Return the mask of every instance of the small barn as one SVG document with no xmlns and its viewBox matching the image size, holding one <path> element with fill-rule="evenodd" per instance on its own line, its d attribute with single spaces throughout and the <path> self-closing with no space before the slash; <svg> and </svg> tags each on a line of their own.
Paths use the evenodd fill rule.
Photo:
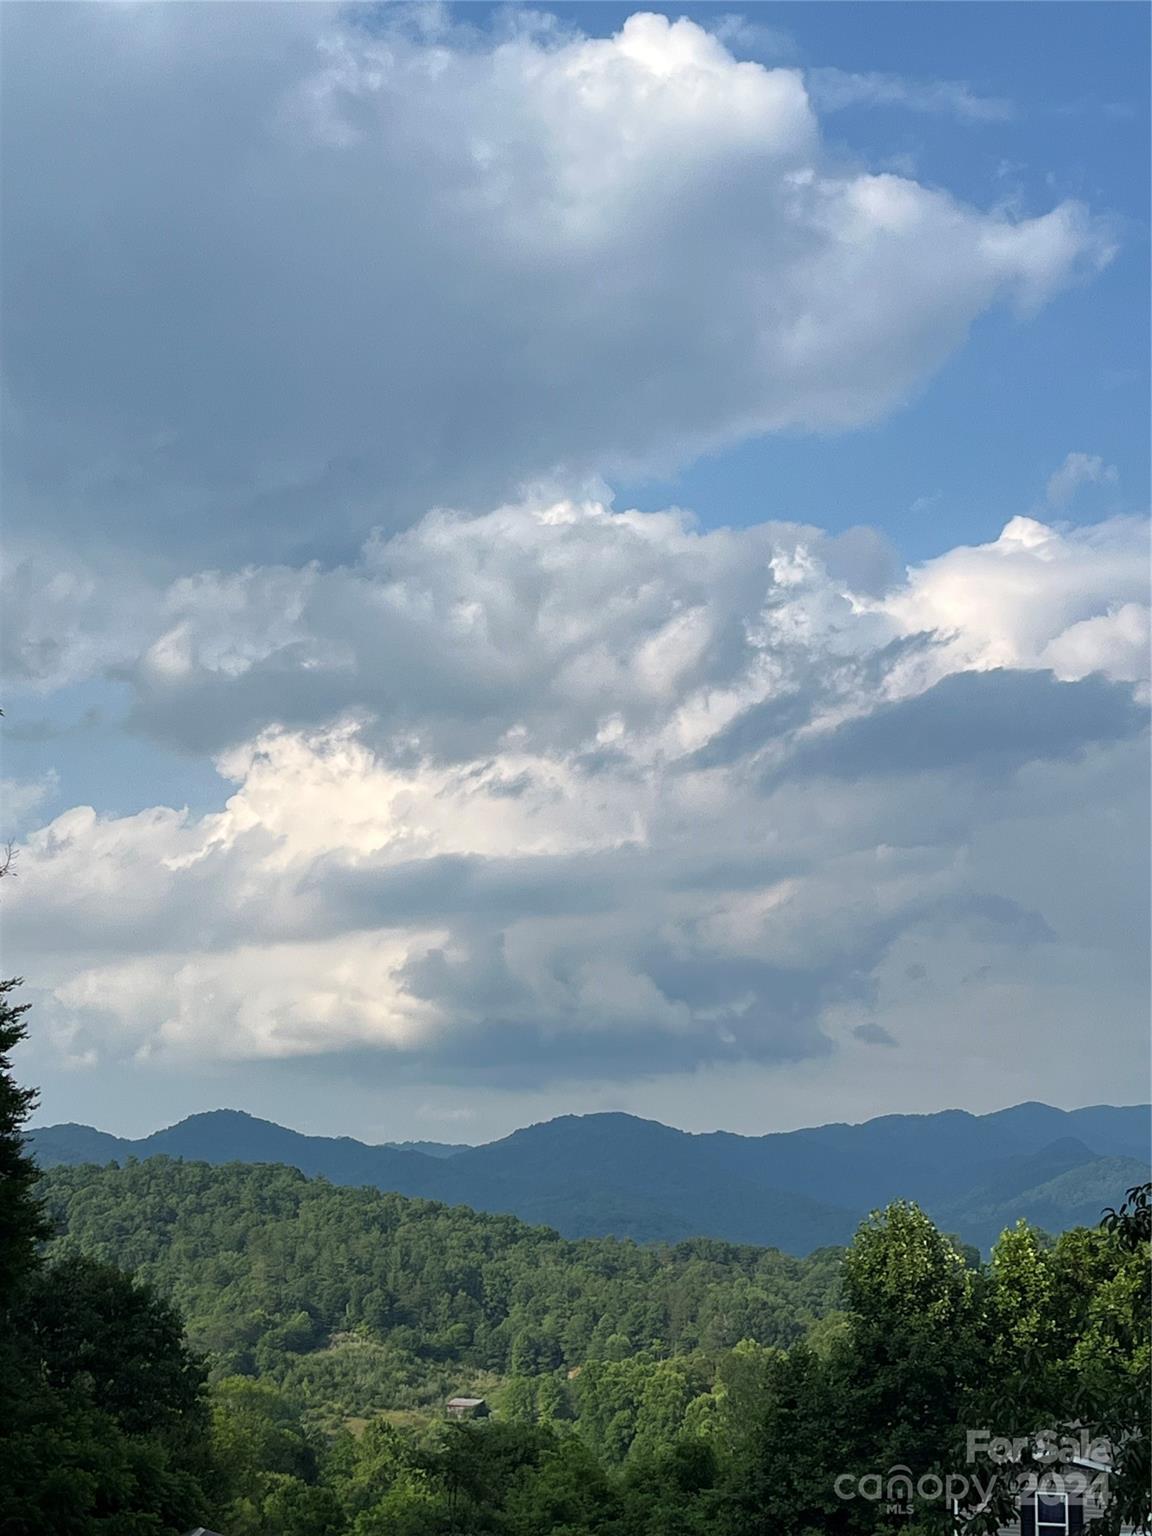
<svg viewBox="0 0 1152 1536">
<path fill-rule="evenodd" d="M 482 1397 L 471 1397 L 457 1396 L 448 1400 L 446 1404 L 446 1413 L 449 1418 L 459 1420 L 484 1418 L 488 1416 L 489 1410 L 486 1400 Z"/>
</svg>

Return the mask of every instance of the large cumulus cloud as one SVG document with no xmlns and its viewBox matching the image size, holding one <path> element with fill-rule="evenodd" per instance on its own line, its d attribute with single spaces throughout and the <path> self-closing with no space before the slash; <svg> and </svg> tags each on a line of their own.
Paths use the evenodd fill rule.
<svg viewBox="0 0 1152 1536">
<path fill-rule="evenodd" d="M 1081 532 L 1015 519 L 998 540 L 901 571 L 877 539 L 784 524 L 702 532 L 683 514 L 616 513 L 597 503 L 526 501 L 471 519 L 435 513 L 404 533 L 374 539 L 350 566 L 209 573 L 146 591 L 92 651 L 134 686 L 136 726 L 179 743 L 211 747 L 233 794 L 208 816 L 162 807 L 121 819 L 76 807 L 28 837 L 8 934 L 51 995 L 48 1012 L 73 1056 L 285 1057 L 357 1050 L 434 1075 L 479 1073 L 505 1083 L 598 1072 L 609 1077 L 744 1060 L 797 1061 L 870 1039 L 973 1015 L 1007 1029 L 1027 989 L 1081 1001 L 1091 985 L 1123 1034 L 1140 1010 L 1146 881 L 1137 837 L 1148 797 L 1140 662 L 1113 621 L 1147 609 L 1145 529 L 1124 519 Z"/>
<path fill-rule="evenodd" d="M 10 689 L 123 692 L 129 733 L 216 762 L 220 792 L 207 813 L 163 804 L 126 816 L 76 804 L 27 836 L 5 932 L 74 1062 L 334 1059 L 417 1075 L 522 1083 L 767 1062 L 797 1071 L 838 1049 L 935 1065 L 939 1039 L 996 1065 L 1007 1033 L 1069 1023 L 1078 1009 L 1106 1009 L 1119 1058 L 1143 1051 L 1146 753 L 1148 610 L 1145 530 L 1120 518 L 1083 531 L 1016 517 L 996 540 L 906 570 L 882 536 L 780 523 L 704 532 L 684 513 L 615 512 L 601 478 L 660 469 L 756 433 L 854 428 L 900 405 L 997 303 L 1031 310 L 1110 258 L 1109 228 L 1074 202 L 1028 217 L 839 160 L 822 141 L 817 111 L 829 81 L 748 62 L 699 24 L 640 14 L 603 39 L 518 11 L 478 28 L 425 7 L 125 5 L 0 7 L 4 39 L 4 393 L 10 593 L 3 636 Z M 1083 453 L 1067 462 L 1051 497 L 1108 471 Z M 20 788 L 27 816 L 50 791 L 47 778 Z"/>
<path fill-rule="evenodd" d="M 992 304 L 1036 305 L 1110 255 L 1108 230 L 1073 202 L 1031 218 L 980 210 L 912 180 L 839 165 L 826 153 L 802 74 L 740 60 L 696 22 L 636 14 L 611 38 L 590 38 L 524 16 L 488 33 L 442 21 L 431 8 L 127 5 L 5 7 L 3 317 L 9 526 L 162 554 L 190 544 L 220 560 L 347 551 L 370 525 L 403 526 L 437 501 L 478 509 L 531 479 L 660 467 L 757 432 L 848 427 L 872 420 L 914 391 Z"/>
</svg>

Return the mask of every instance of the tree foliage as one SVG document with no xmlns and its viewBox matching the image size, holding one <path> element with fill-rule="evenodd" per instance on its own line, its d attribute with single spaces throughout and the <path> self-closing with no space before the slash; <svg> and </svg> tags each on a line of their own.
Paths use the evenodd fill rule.
<svg viewBox="0 0 1152 1536">
<path fill-rule="evenodd" d="M 1148 1254 L 1137 1201 L 1099 1229 L 1075 1229 L 1053 1241 L 1023 1224 L 1003 1234 L 987 1263 L 938 1230 L 916 1206 L 901 1202 L 865 1221 L 848 1251 L 804 1259 L 714 1242 L 651 1250 L 607 1239 L 572 1243 L 509 1218 L 334 1186 L 282 1168 L 212 1167 L 155 1160 L 121 1169 L 56 1169 L 46 1181 L 47 1205 L 65 1229 L 61 1251 L 124 1259 L 180 1307 L 195 1345 L 212 1353 L 216 1523 L 233 1536 L 873 1536 L 896 1522 L 912 1536 L 955 1530 L 952 1503 L 937 1490 L 957 1471 L 988 1478 L 989 1503 L 963 1512 L 972 1536 L 995 1528 L 1015 1509 L 1017 1473 L 1042 1470 L 1031 1441 L 1044 1428 L 1106 1435 L 1117 1449 L 1112 1498 L 1099 1533 L 1141 1521 L 1148 1452 L 1141 1411 L 1148 1384 Z M 485 1423 L 444 1424 L 442 1399 L 468 1387 L 489 1395 L 496 1415 Z M 1018 1438 L 1025 1448 L 1010 1467 L 968 1456 L 968 1430 Z"/>
<path fill-rule="evenodd" d="M 30 1005 L 13 1002 L 13 992 L 21 985 L 19 978 L 0 980 L 0 1316 L 4 1315 L 24 1279 L 35 1268 L 37 1245 L 50 1231 L 34 1191 L 39 1172 L 24 1148 L 24 1128 L 37 1100 L 36 1090 L 20 1086 L 13 1075 L 11 1053 L 26 1037 L 25 1016 Z"/>
<path fill-rule="evenodd" d="M 876 1536 L 897 1526 L 911 1536 L 995 1530 L 1015 1509 L 1018 1474 L 1045 1472 L 1041 1431 L 1110 1443 L 1115 1465 L 1098 1536 L 1148 1524 L 1149 1190 L 1138 1189 L 1096 1229 L 1072 1229 L 1053 1241 L 1022 1223 L 1002 1235 L 987 1263 L 938 1230 L 917 1206 L 901 1201 L 864 1222 L 849 1250 L 798 1258 L 712 1241 L 649 1249 L 611 1240 L 570 1241 L 512 1219 L 311 1180 L 288 1168 L 187 1164 L 158 1159 L 121 1168 L 57 1168 L 38 1187 L 19 1140 L 32 1098 L 13 1083 L 8 1056 L 24 1029 L 7 987 L 0 996 L 0 1154 L 6 1372 L 0 1488 L 0 1536 L 170 1536 L 200 1521 L 240 1536 Z M 444 1423 L 442 1399 L 469 1386 L 489 1396 L 496 1413 L 484 1422 Z M 986 1479 L 986 1490 L 953 1503 L 944 1491 L 957 1471 Z M 968 1443 L 972 1430 L 1016 1441 L 1008 1462 Z M 46 1213 L 60 1234 L 44 1251 Z"/>
<path fill-rule="evenodd" d="M 551 1382 L 536 1392 L 527 1420 L 563 1418 L 569 1406 L 553 1379 L 590 1361 L 645 1361 L 702 1352 L 713 1357 L 747 1337 L 782 1346 L 797 1342 L 831 1306 L 837 1293 L 839 1253 L 828 1249 L 803 1260 L 771 1250 L 710 1241 L 650 1249 L 614 1239 L 567 1240 L 509 1217 L 450 1208 L 379 1191 L 336 1186 L 283 1167 L 236 1165 L 217 1167 L 157 1158 L 119 1168 L 55 1168 L 44 1176 L 46 1202 L 69 1247 L 127 1266 L 161 1290 L 181 1310 L 193 1346 L 214 1356 L 216 1375 L 257 1374 L 286 1388 L 314 1420 L 331 1428 L 347 1417 L 438 1404 L 453 1392 L 495 1376 Z"/>
<path fill-rule="evenodd" d="M 45 1263 L 39 1246 L 51 1230 L 37 1193 L 38 1172 L 23 1150 L 22 1132 L 36 1095 L 14 1081 L 10 1053 L 25 1037 L 25 1006 L 10 1001 L 16 981 L 0 983 L 0 1379 L 0 1536 L 159 1536 L 185 1529 L 209 1510 L 212 1463 L 203 1368 L 186 1346 L 181 1317 L 151 1290 L 115 1268 L 77 1254 Z"/>
</svg>

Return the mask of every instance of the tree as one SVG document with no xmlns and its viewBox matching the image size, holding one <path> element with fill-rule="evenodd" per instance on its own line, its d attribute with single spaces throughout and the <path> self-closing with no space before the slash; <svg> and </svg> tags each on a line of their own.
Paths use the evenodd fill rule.
<svg viewBox="0 0 1152 1536">
<path fill-rule="evenodd" d="M 47 1266 L 35 1282 L 26 1311 L 40 1376 L 50 1390 L 78 1392 L 94 1407 L 111 1416 L 129 1434 L 163 1434 L 183 1445 L 207 1440 L 208 1430 L 204 1364 L 187 1349 L 181 1318 L 155 1291 L 110 1265 L 76 1254 L 68 1254 Z"/>
<path fill-rule="evenodd" d="M 4 1463 L 7 1486 L 0 1488 L 7 1520 L 0 1531 L 27 1536 L 60 1531 L 75 1536 L 154 1534 L 187 1525 L 190 1517 L 208 1518 L 212 1469 L 202 1367 L 185 1347 L 180 1320 L 168 1304 L 121 1272 L 86 1258 L 71 1256 L 42 1267 L 27 1281 L 13 1318 L 23 1343 L 19 1363 L 18 1398 L 12 1405 Z"/>
<path fill-rule="evenodd" d="M 1063 1233 L 1054 1244 L 1022 1223 L 1002 1235 L 993 1252 L 987 1295 L 986 1378 L 973 1395 L 969 1423 L 990 1426 L 996 1436 L 1018 1441 L 1022 1448 L 983 1523 L 990 1531 L 1009 1511 L 1016 1495 L 1015 1474 L 1042 1474 L 1051 1469 L 1042 1432 L 1053 1432 L 1057 1442 L 1096 1443 L 1099 1458 L 1112 1457 L 1107 1506 L 1091 1528 L 1101 1536 L 1111 1536 L 1123 1526 L 1147 1529 L 1149 1470 L 1147 1407 L 1152 1391 L 1149 1372 L 1150 1320 L 1148 1247 L 1106 1220 L 1100 1230 L 1082 1228 Z"/>
<path fill-rule="evenodd" d="M 724 1506 L 731 1529 L 743 1536 L 767 1536 L 778 1531 L 836 1533 L 873 1532 L 884 1511 L 862 1479 L 886 1479 L 893 1468 L 911 1467 L 914 1481 L 925 1475 L 942 1478 L 964 1464 L 963 1426 L 972 1383 L 980 1377 L 982 1281 L 955 1247 L 915 1205 L 899 1202 L 863 1223 L 843 1261 L 842 1286 L 845 1315 L 841 1326 L 821 1341 L 820 1355 L 806 1344 L 761 1360 L 741 1349 L 731 1360 L 739 1396 L 726 1411 L 721 1397 L 721 1425 L 738 1401 L 745 1405 L 724 1484 Z M 945 1502 L 901 1489 L 899 1502 L 913 1505 L 904 1529 L 918 1531 L 949 1528 L 952 1514 Z"/>
<path fill-rule="evenodd" d="M 502 1507 L 511 1488 L 527 1470 L 536 1467 L 555 1442 L 554 1432 L 545 1426 L 510 1424 L 493 1420 L 479 1423 L 459 1423 L 448 1425 L 441 1445 L 429 1468 L 446 1493 L 450 1528 L 470 1532 L 491 1528 L 490 1514 Z"/>
<path fill-rule="evenodd" d="M 377 1418 L 368 1424 L 359 1437 L 344 1434 L 331 1449 L 327 1464 L 327 1476 L 337 1484 L 341 1506 L 348 1520 L 376 1507 L 397 1485 L 410 1483 L 412 1474 L 418 1471 L 418 1459 L 414 1445 L 384 1418 Z"/>
<path fill-rule="evenodd" d="M 265 1531 L 274 1532 L 267 1506 L 270 1502 L 282 1515 L 284 1504 L 300 1505 L 303 1501 L 297 1490 L 315 1482 L 317 1459 L 300 1422 L 299 1409 L 271 1384 L 234 1376 L 216 1385 L 211 1411 L 214 1457 L 218 1472 L 220 1518 L 232 1536 L 262 1536 Z"/>
<path fill-rule="evenodd" d="M 526 1424 L 534 1423 L 537 1419 L 536 1396 L 532 1379 L 524 1376 L 514 1376 L 505 1388 L 501 1399 L 500 1410 L 502 1417 L 510 1422 Z"/>
<path fill-rule="evenodd" d="M 572 1435 L 550 1441 L 537 1464 L 523 1472 L 513 1483 L 505 1498 L 503 1513 L 504 1526 L 510 1536 L 539 1536 L 546 1532 L 553 1536 L 592 1536 L 607 1531 L 624 1536 L 628 1528 L 615 1524 L 621 1506 L 602 1465 L 583 1442 Z"/>
<path fill-rule="evenodd" d="M 732 1449 L 721 1484 L 722 1529 L 736 1536 L 775 1536 L 783 1530 L 798 1536 L 809 1532 L 836 1533 L 855 1530 L 852 1507 L 836 1497 L 833 1478 L 847 1468 L 843 1416 L 828 1366 L 802 1343 L 789 1352 L 774 1353 L 756 1363 L 747 1358 L 741 1362 L 741 1394 L 732 1398 L 727 1411 L 740 1416 L 733 1428 Z M 749 1376 L 757 1368 L 758 1380 L 754 1386 Z M 726 1412 L 721 1420 L 726 1429 L 731 1421 Z M 722 1431 L 722 1444 L 729 1441 L 729 1433 Z"/>
<path fill-rule="evenodd" d="M 17 1085 L 12 1070 L 11 1053 L 27 1036 L 24 1018 L 30 1005 L 14 1003 L 10 998 L 21 982 L 20 978 L 0 980 L 0 1317 L 5 1317 L 21 1284 L 37 1266 L 37 1246 L 48 1234 L 49 1228 L 34 1189 L 40 1172 L 25 1150 L 23 1131 L 38 1098 L 35 1090 Z"/>
<path fill-rule="evenodd" d="M 344 1536 L 346 1528 L 336 1495 L 331 1489 L 310 1484 L 298 1478 L 280 1474 L 271 1477 L 263 1498 L 261 1513 L 263 1528 L 270 1536 Z M 240 1527 L 229 1525 L 229 1536 L 241 1536 Z"/>
<path fill-rule="evenodd" d="M 864 1474 L 909 1466 L 917 1485 L 922 1477 L 945 1478 L 964 1469 L 964 1432 L 974 1383 L 981 1381 L 986 1367 L 980 1325 L 983 1306 L 983 1274 L 970 1268 L 963 1254 L 916 1205 L 899 1201 L 862 1225 L 843 1260 L 843 1291 L 849 1314 L 847 1347 L 833 1347 L 830 1356 L 834 1390 L 842 1410 L 849 1466 Z M 917 1494 L 905 1501 L 914 1507 L 913 1523 L 922 1528 L 950 1528 L 951 1512 L 939 1496 L 923 1499 Z"/>
<path fill-rule="evenodd" d="M 208 1515 L 209 1452 L 201 1370 L 184 1346 L 180 1321 L 168 1304 L 108 1266 L 74 1256 L 45 1266 L 37 1249 L 50 1230 L 36 1196 L 37 1170 L 23 1149 L 22 1131 L 35 1100 L 35 1091 L 17 1086 L 11 1070 L 11 1052 L 25 1037 L 25 1007 L 9 1000 L 17 981 L 0 982 L 0 1402 L 5 1449 L 0 1461 L 0 1531 L 5 1536 L 162 1536 Z"/>
<path fill-rule="evenodd" d="M 155 1436 L 127 1434 L 109 1414 L 92 1407 L 77 1392 L 37 1390 L 30 1382 L 12 1418 L 5 1423 L 0 1468 L 0 1531 L 5 1536 L 170 1536 L 210 1516 L 210 1502 L 202 1482 L 179 1465 L 170 1448 Z"/>
<path fill-rule="evenodd" d="M 1104 1229 L 1112 1234 L 1123 1247 L 1137 1251 L 1142 1249 L 1152 1241 L 1152 1182 L 1146 1182 L 1127 1189 L 1126 1199 L 1118 1211 L 1112 1208 L 1106 1210 L 1101 1224 Z"/>
<path fill-rule="evenodd" d="M 717 1457 L 713 1446 L 699 1437 L 679 1436 L 647 1453 L 630 1457 L 623 1490 L 627 1512 L 626 1529 L 640 1536 L 715 1536 L 717 1512 Z"/>
<path fill-rule="evenodd" d="M 1120 1211 L 1105 1213 L 1102 1234 L 1093 1234 L 1106 1252 L 1107 1271 L 1098 1279 L 1087 1309 L 1086 1326 L 1071 1355 L 1080 1380 L 1078 1399 L 1081 1419 L 1091 1425 L 1094 1433 L 1112 1447 L 1112 1470 L 1109 1476 L 1109 1503 L 1097 1528 L 1101 1536 L 1113 1536 L 1126 1526 L 1141 1531 L 1152 1531 L 1152 1439 L 1148 1409 L 1152 1396 L 1152 1222 L 1150 1215 L 1151 1184 L 1133 1187 Z M 1057 1244 L 1058 1255 L 1075 1234 L 1065 1234 Z"/>
</svg>

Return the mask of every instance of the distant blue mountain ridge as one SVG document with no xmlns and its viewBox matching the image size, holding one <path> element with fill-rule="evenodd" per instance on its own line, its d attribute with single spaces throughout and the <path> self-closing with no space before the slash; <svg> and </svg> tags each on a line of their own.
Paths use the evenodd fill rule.
<svg viewBox="0 0 1152 1536">
<path fill-rule="evenodd" d="M 797 1254 L 848 1241 L 863 1216 L 897 1198 L 915 1199 L 948 1231 L 986 1251 L 1002 1229 L 1022 1218 L 1053 1232 L 1099 1221 L 1103 1208 L 1120 1204 L 1128 1187 L 1149 1178 L 1152 1109 L 1147 1105 L 1062 1110 L 1037 1102 L 981 1116 L 955 1110 L 753 1136 L 722 1132 L 692 1134 L 623 1113 L 564 1116 L 516 1131 L 502 1140 L 474 1147 L 423 1142 L 371 1145 L 346 1137 L 311 1137 L 233 1109 L 200 1113 L 140 1140 L 123 1139 L 84 1125 L 62 1124 L 30 1130 L 27 1142 L 40 1165 L 122 1162 L 160 1156 L 210 1163 L 280 1163 L 343 1185 L 366 1185 L 484 1211 L 507 1212 L 574 1237 L 612 1234 L 645 1242 L 707 1237 L 772 1246 Z"/>
</svg>

